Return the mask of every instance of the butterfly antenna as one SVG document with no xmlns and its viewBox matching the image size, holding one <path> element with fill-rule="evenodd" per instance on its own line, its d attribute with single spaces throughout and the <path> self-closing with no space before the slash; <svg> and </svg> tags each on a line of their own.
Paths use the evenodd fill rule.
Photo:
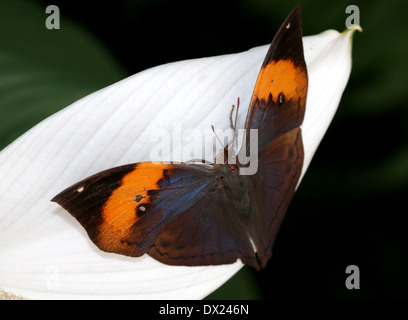
<svg viewBox="0 0 408 320">
<path fill-rule="evenodd" d="M 233 104 L 230 116 L 231 127 L 233 130 L 233 137 L 231 141 L 229 142 L 227 147 L 228 147 L 233 144 L 236 140 L 237 134 L 236 130 L 237 126 L 238 111 L 239 111 L 240 100 L 238 96 L 237 100 L 237 104 L 235 116 L 235 123 L 233 124 L 232 118 L 232 114 L 235 107 Z"/>
</svg>

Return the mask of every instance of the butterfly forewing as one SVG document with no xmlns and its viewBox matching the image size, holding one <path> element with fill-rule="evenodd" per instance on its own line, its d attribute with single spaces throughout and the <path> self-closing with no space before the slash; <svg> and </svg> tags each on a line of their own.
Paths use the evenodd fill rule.
<svg viewBox="0 0 408 320">
<path fill-rule="evenodd" d="M 254 129 L 258 129 L 258 150 L 260 151 L 268 145 L 272 141 L 281 135 L 301 125 L 304 117 L 308 83 L 307 71 L 303 51 L 300 11 L 300 6 L 297 6 L 287 18 L 274 38 L 263 63 L 257 80 L 251 100 L 246 122 L 246 129 Z M 250 131 L 247 130 L 246 145 L 246 154 L 250 155 Z"/>
<path fill-rule="evenodd" d="M 211 170 L 200 166 L 193 166 L 170 164 L 157 164 L 150 162 L 145 162 L 118 167 L 104 171 L 81 181 L 65 190 L 51 200 L 59 204 L 74 216 L 86 230 L 90 238 L 101 250 L 136 257 L 144 255 L 162 229 L 197 202 L 202 197 L 214 187 L 211 181 Z"/>
</svg>

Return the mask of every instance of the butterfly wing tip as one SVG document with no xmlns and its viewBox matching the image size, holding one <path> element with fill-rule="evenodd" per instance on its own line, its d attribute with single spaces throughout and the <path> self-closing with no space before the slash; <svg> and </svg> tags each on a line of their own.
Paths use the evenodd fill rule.
<svg viewBox="0 0 408 320">
<path fill-rule="evenodd" d="M 60 193 L 56 195 L 50 200 L 50 202 L 54 202 L 60 204 L 61 204 L 62 196 L 61 198 L 61 193 Z"/>
<path fill-rule="evenodd" d="M 58 200 L 61 196 L 62 192 L 60 192 L 54 196 L 50 201 L 55 202 L 59 201 Z"/>
</svg>

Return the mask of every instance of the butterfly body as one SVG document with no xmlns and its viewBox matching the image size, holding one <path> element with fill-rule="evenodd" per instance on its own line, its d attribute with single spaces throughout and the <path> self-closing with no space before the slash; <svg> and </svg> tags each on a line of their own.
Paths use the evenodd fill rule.
<svg viewBox="0 0 408 320">
<path fill-rule="evenodd" d="M 66 189 L 52 199 L 72 214 L 86 230 L 92 242 L 101 250 L 138 258 L 147 253 L 158 261 L 172 265 L 214 265 L 232 263 L 239 259 L 244 263 L 259 269 L 264 268 L 272 253 L 272 247 L 281 223 L 294 193 L 303 166 L 303 146 L 300 126 L 304 116 L 308 83 L 306 65 L 304 61 L 300 20 L 300 8 L 296 7 L 285 21 L 275 37 L 267 54 L 258 77 L 248 111 L 246 125 L 245 142 L 236 156 L 227 148 L 223 149 L 213 165 L 189 163 L 164 163 L 142 162 L 109 169 L 81 181 Z M 247 175 L 241 173 L 250 164 L 240 164 L 240 155 L 255 156 L 258 164 L 256 173 Z M 258 139 L 257 148 L 252 148 L 250 133 L 256 129 Z M 229 163 L 228 158 L 234 159 L 235 163 Z"/>
</svg>

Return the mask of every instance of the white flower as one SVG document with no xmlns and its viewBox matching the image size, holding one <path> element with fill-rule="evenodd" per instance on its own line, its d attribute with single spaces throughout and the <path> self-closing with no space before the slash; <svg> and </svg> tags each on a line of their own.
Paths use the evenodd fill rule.
<svg viewBox="0 0 408 320">
<path fill-rule="evenodd" d="M 268 47 L 264 45 L 242 53 L 185 61 L 163 65 L 142 72 L 89 95 L 43 121 L 0 152 L 0 288 L 8 292 L 32 299 L 201 299 L 224 283 L 243 266 L 240 261 L 230 265 L 202 267 L 180 267 L 163 265 L 146 255 L 136 259 L 102 252 L 93 245 L 77 221 L 50 199 L 65 188 L 85 177 L 117 165 L 150 160 L 151 134 L 157 129 L 173 130 L 175 124 L 185 129 L 209 129 L 211 125 L 224 130 L 228 128 L 231 105 L 236 103 L 238 96 L 241 101 L 238 128 L 243 128 L 249 102 L 258 73 Z M 305 155 L 304 173 L 337 108 L 351 70 L 351 31 L 342 34 L 331 30 L 320 34 L 303 38 L 309 77 L 309 89 L 303 131 Z"/>
</svg>

